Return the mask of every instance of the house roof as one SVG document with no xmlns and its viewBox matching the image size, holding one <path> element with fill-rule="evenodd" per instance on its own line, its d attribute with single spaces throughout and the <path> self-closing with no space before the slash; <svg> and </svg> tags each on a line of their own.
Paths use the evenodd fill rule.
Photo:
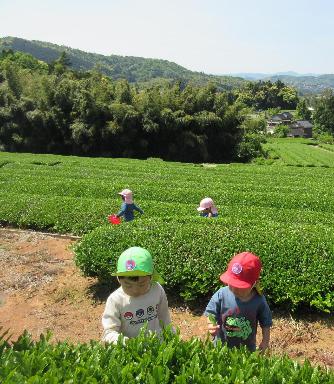
<svg viewBox="0 0 334 384">
<path fill-rule="evenodd" d="M 270 120 L 273 121 L 282 121 L 282 117 L 278 115 L 273 115 Z"/>
<path fill-rule="evenodd" d="M 280 114 L 286 119 L 292 119 L 293 117 L 293 115 L 289 112 L 284 112 Z"/>
<path fill-rule="evenodd" d="M 277 121 L 278 120 L 290 120 L 294 117 L 293 116 L 290 112 L 285 112 L 277 114 L 271 116 L 271 120 Z"/>
<path fill-rule="evenodd" d="M 293 128 L 312 128 L 313 126 L 309 121 L 305 120 L 298 120 L 296 121 L 292 124 Z"/>
</svg>

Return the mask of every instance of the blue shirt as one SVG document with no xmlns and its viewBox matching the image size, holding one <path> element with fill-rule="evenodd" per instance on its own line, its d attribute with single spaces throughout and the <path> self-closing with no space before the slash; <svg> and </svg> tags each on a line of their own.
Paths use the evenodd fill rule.
<svg viewBox="0 0 334 384">
<path fill-rule="evenodd" d="M 206 308 L 204 315 L 208 316 L 210 314 L 214 315 L 219 326 L 220 324 L 220 330 L 217 337 L 221 339 L 223 343 L 227 343 L 228 347 L 238 347 L 245 344 L 250 351 L 256 351 L 256 335 L 258 322 L 262 328 L 272 326 L 272 315 L 266 300 L 264 296 L 257 293 L 247 302 L 242 301 L 235 296 L 228 286 L 220 289 L 213 295 Z"/>
<path fill-rule="evenodd" d="M 200 216 L 204 217 L 208 217 L 209 214 L 207 213 L 201 213 Z M 211 217 L 218 217 L 218 213 L 214 213 L 216 214 L 211 214 Z"/>
<path fill-rule="evenodd" d="M 125 221 L 132 221 L 134 218 L 134 209 L 142 214 L 144 213 L 140 208 L 133 203 L 129 204 L 123 202 L 120 210 L 117 214 L 118 217 L 124 216 Z"/>
</svg>

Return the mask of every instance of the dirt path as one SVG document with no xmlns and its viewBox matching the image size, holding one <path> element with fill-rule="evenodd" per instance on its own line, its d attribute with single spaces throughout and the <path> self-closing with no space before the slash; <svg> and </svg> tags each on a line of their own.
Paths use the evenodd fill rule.
<svg viewBox="0 0 334 384">
<path fill-rule="evenodd" d="M 54 336 L 53 340 L 87 341 L 101 338 L 101 326 L 100 321 L 106 299 L 110 292 L 108 288 L 99 286 L 96 280 L 82 277 L 73 262 L 73 254 L 70 248 L 74 240 L 33 232 L 0 228 L 0 325 L 4 330 L 9 328 L 14 340 L 26 329 L 36 338 L 48 329 L 52 330 Z M 274 325 L 272 329 L 271 352 L 277 354 L 287 353 L 291 357 L 299 360 L 306 357 L 314 363 L 334 368 L 334 319 L 327 316 L 308 316 L 298 320 L 294 319 L 288 315 L 284 316 L 274 312 Z M 206 334 L 206 321 L 200 315 L 205 304 L 195 312 L 176 304 L 171 307 L 173 323 L 180 328 L 181 336 L 185 339 L 195 336 L 205 338 Z"/>
</svg>

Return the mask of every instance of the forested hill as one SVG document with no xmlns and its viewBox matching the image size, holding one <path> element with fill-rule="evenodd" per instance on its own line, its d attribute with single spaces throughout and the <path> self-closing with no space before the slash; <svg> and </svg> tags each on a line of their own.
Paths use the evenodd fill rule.
<svg viewBox="0 0 334 384">
<path fill-rule="evenodd" d="M 14 37 L 5 37 L 0 39 L 0 50 L 7 49 L 28 53 L 40 60 L 50 63 L 59 58 L 62 52 L 66 52 L 71 67 L 76 70 L 86 71 L 95 68 L 113 79 L 125 79 L 131 83 L 156 83 L 165 79 L 170 80 L 179 80 L 185 84 L 191 82 L 198 85 L 205 85 L 210 81 L 216 84 L 217 87 L 223 89 L 232 89 L 240 87 L 241 84 L 246 83 L 243 79 L 230 76 L 220 76 L 208 75 L 201 72 L 193 72 L 175 63 L 166 60 L 141 58 L 141 57 L 111 55 L 107 56 L 99 54 L 85 52 L 80 50 L 40 41 L 31 41 Z"/>
<path fill-rule="evenodd" d="M 295 88 L 298 92 L 299 95 L 303 95 L 320 94 L 327 89 L 331 89 L 334 90 L 334 74 L 300 74 L 295 72 L 289 71 L 289 72 L 269 74 L 263 73 L 237 73 L 232 75 L 246 80 L 253 81 L 261 81 L 265 82 L 268 81 L 275 82 L 280 81 L 288 86 Z"/>
<path fill-rule="evenodd" d="M 308 94 L 318 94 L 329 88 L 334 90 L 334 74 L 323 74 L 325 75 L 311 76 L 301 76 L 279 75 L 270 77 L 265 79 L 274 82 L 278 80 L 282 81 L 284 83 L 297 89 L 299 94 L 303 95 Z"/>
</svg>

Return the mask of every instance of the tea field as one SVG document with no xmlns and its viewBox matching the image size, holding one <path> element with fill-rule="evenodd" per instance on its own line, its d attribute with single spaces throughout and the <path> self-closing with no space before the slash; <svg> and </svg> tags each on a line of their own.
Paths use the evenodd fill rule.
<svg viewBox="0 0 334 384">
<path fill-rule="evenodd" d="M 152 252 L 158 269 L 166 279 L 166 289 L 180 295 L 186 301 L 205 300 L 219 285 L 218 276 L 225 268 L 227 262 L 234 253 L 249 250 L 259 255 L 264 265 L 261 282 L 267 297 L 272 305 L 283 305 L 291 309 L 302 307 L 331 312 L 334 308 L 334 199 L 332 190 L 334 182 L 334 152 L 321 150 L 321 160 L 309 167 L 310 153 L 303 150 L 285 167 L 285 160 L 263 165 L 221 164 L 190 164 L 165 162 L 158 159 L 137 160 L 127 159 L 83 158 L 66 156 L 0 153 L 0 222 L 4 225 L 80 235 L 85 235 L 76 247 L 76 262 L 86 276 L 96 276 L 103 280 L 109 280 L 111 271 L 115 269 L 118 255 L 127 247 L 135 245 L 144 246 Z M 118 212 L 121 202 L 117 193 L 124 188 L 133 189 L 135 201 L 145 212 L 133 222 L 112 226 L 107 221 L 107 214 Z M 219 210 L 219 219 L 199 218 L 196 208 L 204 196 L 212 196 Z M 307 149 L 314 150 L 312 146 L 304 145 Z"/>
<path fill-rule="evenodd" d="M 315 140 L 298 138 L 276 138 L 274 139 L 269 139 L 264 147 L 269 153 L 270 160 L 267 162 L 279 165 L 306 167 L 334 167 L 334 159 L 333 155 L 327 152 L 333 152 L 334 145 L 328 144 L 318 144 Z"/>
</svg>

